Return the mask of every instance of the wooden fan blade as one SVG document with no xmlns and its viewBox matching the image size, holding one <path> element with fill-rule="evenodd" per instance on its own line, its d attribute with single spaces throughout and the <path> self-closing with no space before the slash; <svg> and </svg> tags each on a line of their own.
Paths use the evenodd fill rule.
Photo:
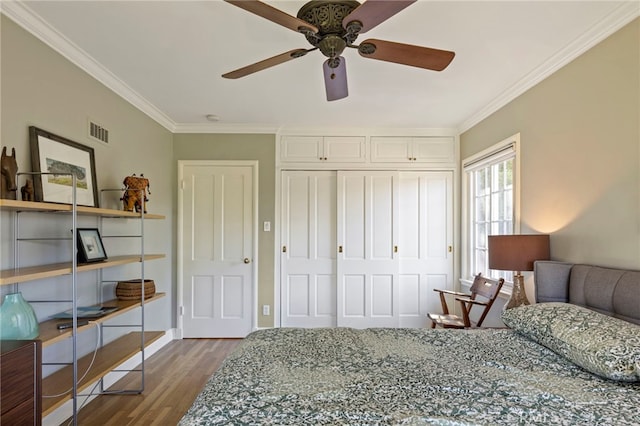
<svg viewBox="0 0 640 426">
<path fill-rule="evenodd" d="M 316 33 L 320 30 L 313 25 L 307 22 L 284 12 L 258 0 L 224 0 L 227 2 L 252 13 L 297 32 L 305 32 L 299 30 L 302 28 L 306 31 Z"/>
<path fill-rule="evenodd" d="M 222 75 L 222 77 L 230 79 L 236 79 L 265 69 L 288 61 L 294 59 L 298 58 L 315 49 L 294 49 L 289 51 L 244 67 L 227 73 Z"/>
<path fill-rule="evenodd" d="M 362 29 L 357 33 L 365 33 L 386 20 L 396 14 L 416 1 L 417 0 L 367 0 L 349 14 L 343 20 L 342 24 L 345 30 L 350 22 L 357 21 L 361 23 Z"/>
<path fill-rule="evenodd" d="M 323 65 L 327 101 L 331 101 L 341 99 L 348 96 L 348 92 L 346 72 L 346 60 L 340 55 L 338 67 L 330 68 L 329 63 L 332 59 L 326 60 Z"/>
<path fill-rule="evenodd" d="M 454 58 L 455 53 L 451 51 L 447 51 L 418 46 L 375 39 L 368 39 L 361 43 L 358 49 L 359 54 L 364 57 L 422 68 L 437 71 L 441 71 L 445 69 Z"/>
</svg>

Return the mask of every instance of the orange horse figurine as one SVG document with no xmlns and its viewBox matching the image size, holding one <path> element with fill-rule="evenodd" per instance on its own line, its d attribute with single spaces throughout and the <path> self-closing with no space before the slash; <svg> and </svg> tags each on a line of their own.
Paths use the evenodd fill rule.
<svg viewBox="0 0 640 426">
<path fill-rule="evenodd" d="M 0 198 L 16 200 L 17 188 L 17 172 L 18 168 L 15 156 L 15 148 L 12 148 L 12 156 L 6 155 L 7 148 L 6 146 L 2 148 L 1 162 L 1 185 Z"/>
</svg>

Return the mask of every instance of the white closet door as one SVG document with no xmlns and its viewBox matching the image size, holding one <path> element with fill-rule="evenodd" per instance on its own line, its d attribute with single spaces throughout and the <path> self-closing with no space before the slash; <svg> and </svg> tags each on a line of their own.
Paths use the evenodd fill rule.
<svg viewBox="0 0 640 426">
<path fill-rule="evenodd" d="M 336 326 L 336 171 L 284 171 L 282 175 L 282 209 L 281 292 L 281 325 L 300 327 L 325 327 Z"/>
<path fill-rule="evenodd" d="M 400 316 L 399 327 L 427 327 L 426 315 L 429 312 L 441 312 L 440 302 L 433 288 L 452 289 L 453 256 L 451 252 L 453 227 L 452 220 L 453 214 L 452 185 L 453 177 L 451 172 L 399 172 L 399 196 L 400 200 L 398 257 L 400 270 L 399 281 Z"/>
<path fill-rule="evenodd" d="M 338 242 L 339 250 L 337 264 L 337 325 L 360 328 L 373 327 L 394 327 L 399 325 L 399 309 L 398 264 L 394 251 L 398 230 L 398 172 L 347 171 L 338 173 Z"/>
</svg>

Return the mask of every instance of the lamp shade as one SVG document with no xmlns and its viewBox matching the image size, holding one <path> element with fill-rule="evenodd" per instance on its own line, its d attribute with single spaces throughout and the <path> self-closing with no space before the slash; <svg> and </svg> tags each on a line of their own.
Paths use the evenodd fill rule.
<svg viewBox="0 0 640 426">
<path fill-rule="evenodd" d="M 489 269 L 511 271 L 533 271 L 533 262 L 537 260 L 549 260 L 550 247 L 549 240 L 549 235 L 541 234 L 534 235 L 500 235 L 488 236 Z"/>
</svg>

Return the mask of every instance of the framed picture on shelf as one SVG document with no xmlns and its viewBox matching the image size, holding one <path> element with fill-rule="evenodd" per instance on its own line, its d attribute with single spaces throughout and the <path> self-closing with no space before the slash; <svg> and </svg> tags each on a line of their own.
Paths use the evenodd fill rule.
<svg viewBox="0 0 640 426">
<path fill-rule="evenodd" d="M 77 228 L 77 241 L 78 263 L 85 263 L 107 260 L 107 255 L 104 248 L 99 232 L 98 228 Z"/>
<path fill-rule="evenodd" d="M 92 148 L 53 134 L 33 126 L 29 130 L 32 168 L 34 173 L 33 177 L 35 201 L 72 204 L 73 200 L 73 180 L 71 175 L 76 175 L 76 203 L 83 206 L 98 207 L 98 195 L 94 152 Z"/>
</svg>

